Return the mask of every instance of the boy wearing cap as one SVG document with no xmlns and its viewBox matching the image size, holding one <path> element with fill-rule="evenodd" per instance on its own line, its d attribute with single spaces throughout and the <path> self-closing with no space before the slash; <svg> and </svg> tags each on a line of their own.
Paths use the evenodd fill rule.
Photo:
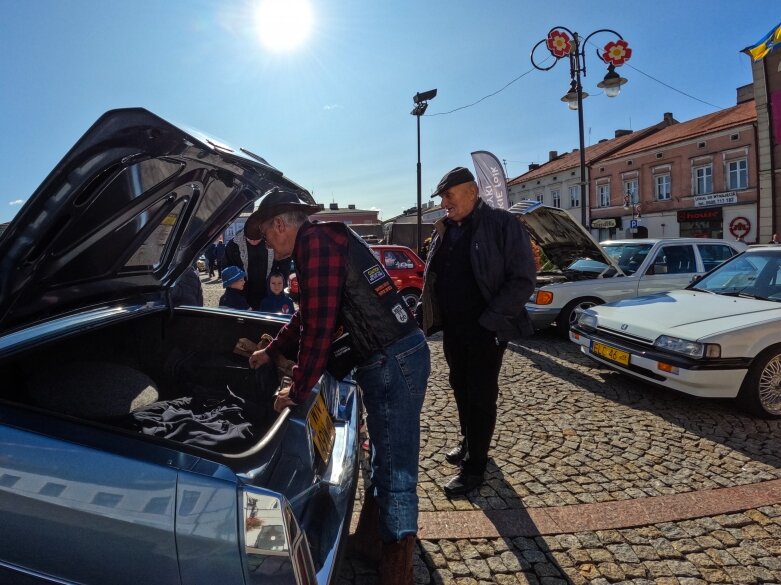
<svg viewBox="0 0 781 585">
<path fill-rule="evenodd" d="M 529 236 L 518 220 L 506 210 L 492 208 L 479 198 L 479 190 L 472 173 L 464 167 L 456 167 L 443 177 L 431 198 L 439 196 L 446 216 L 436 222 L 426 261 L 423 290 L 417 312 L 426 336 L 443 330 L 443 351 L 450 370 L 449 379 L 457 405 L 461 442 L 445 454 L 447 462 L 459 466 L 459 472 L 443 486 L 448 497 L 465 494 L 483 484 L 497 414 L 498 378 L 507 341 L 532 334 L 533 330 L 525 306 L 535 287 L 536 271 Z"/>
<path fill-rule="evenodd" d="M 221 297 L 219 301 L 219 306 L 242 310 L 248 310 L 251 308 L 246 299 L 243 292 L 245 285 L 246 274 L 243 270 L 236 266 L 227 266 L 222 271 L 222 281 L 225 292 Z"/>
<path fill-rule="evenodd" d="M 307 218 L 320 208 L 305 202 L 297 193 L 275 189 L 267 194 L 245 225 L 248 237 L 262 237 L 277 259 L 293 256 L 300 290 L 299 309 L 266 349 L 255 352 L 250 358 L 251 367 L 256 368 L 282 355 L 297 355 L 292 372 L 292 387 L 281 390 L 275 404 L 276 411 L 305 402 L 312 388 L 326 369 L 337 375 L 334 362 L 329 360 L 333 340 L 349 334 L 354 376 L 361 388 L 369 432 L 372 439 L 371 478 L 355 535 L 351 540 L 352 551 L 379 562 L 380 585 L 411 585 L 413 552 L 417 530 L 418 500 L 416 493 L 420 444 L 420 415 L 430 369 L 429 349 L 424 337 L 389 276 L 364 241 L 341 222 L 313 223 Z"/>
</svg>

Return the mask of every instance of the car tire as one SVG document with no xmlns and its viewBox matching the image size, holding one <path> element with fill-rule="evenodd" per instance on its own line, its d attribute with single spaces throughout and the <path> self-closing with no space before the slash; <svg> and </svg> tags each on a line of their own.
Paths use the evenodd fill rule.
<svg viewBox="0 0 781 585">
<path fill-rule="evenodd" d="M 781 418 L 781 345 L 776 345 L 763 351 L 754 359 L 751 367 L 741 387 L 737 400 L 740 406 L 751 414 L 763 418 Z"/>
<path fill-rule="evenodd" d="M 589 308 L 603 303 L 601 299 L 590 297 L 592 298 L 584 298 L 576 299 L 568 303 L 561 311 L 555 321 L 558 335 L 565 339 L 569 339 L 569 333 L 570 327 L 574 322 L 576 310 Z"/>
<path fill-rule="evenodd" d="M 419 301 L 421 293 L 420 289 L 412 288 L 405 288 L 400 293 L 402 298 L 407 306 L 414 311 Z"/>
</svg>

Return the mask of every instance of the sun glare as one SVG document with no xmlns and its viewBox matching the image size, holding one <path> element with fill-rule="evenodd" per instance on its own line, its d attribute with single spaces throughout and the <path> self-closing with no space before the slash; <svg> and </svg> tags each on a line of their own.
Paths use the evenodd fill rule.
<svg viewBox="0 0 781 585">
<path fill-rule="evenodd" d="M 292 51 L 304 43 L 309 36 L 312 26 L 313 16 L 309 0 L 260 0 L 257 6 L 256 15 L 256 26 L 260 42 L 267 48 L 274 51 Z"/>
</svg>

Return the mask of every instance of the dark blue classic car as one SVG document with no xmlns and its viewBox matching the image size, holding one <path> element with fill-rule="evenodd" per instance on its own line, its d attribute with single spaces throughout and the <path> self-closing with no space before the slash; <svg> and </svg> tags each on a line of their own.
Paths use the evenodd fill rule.
<svg viewBox="0 0 781 585">
<path fill-rule="evenodd" d="M 105 113 L 56 167 L 0 236 L 0 583 L 181 584 L 329 583 L 335 581 L 341 550 L 347 534 L 357 478 L 359 392 L 353 383 L 323 376 L 306 403 L 277 415 L 271 407 L 279 376 L 274 368 L 254 370 L 233 349 L 240 337 L 258 341 L 263 333 L 274 334 L 285 320 L 257 313 L 171 305 L 170 289 L 179 276 L 236 216 L 274 186 L 301 189 L 261 158 L 176 127 L 143 109 L 122 109 Z"/>
</svg>

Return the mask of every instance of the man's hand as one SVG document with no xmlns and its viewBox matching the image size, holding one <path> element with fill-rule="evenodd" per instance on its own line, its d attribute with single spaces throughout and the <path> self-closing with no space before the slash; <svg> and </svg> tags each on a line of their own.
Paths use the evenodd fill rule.
<svg viewBox="0 0 781 585">
<path fill-rule="evenodd" d="M 274 405 L 274 410 L 279 413 L 289 406 L 294 406 L 297 404 L 288 397 L 292 383 L 292 381 L 288 378 L 284 378 L 277 393 Z"/>
<path fill-rule="evenodd" d="M 249 358 L 249 365 L 251 369 L 256 369 L 270 362 L 271 360 L 270 356 L 266 352 L 265 350 L 256 350 Z"/>
</svg>

